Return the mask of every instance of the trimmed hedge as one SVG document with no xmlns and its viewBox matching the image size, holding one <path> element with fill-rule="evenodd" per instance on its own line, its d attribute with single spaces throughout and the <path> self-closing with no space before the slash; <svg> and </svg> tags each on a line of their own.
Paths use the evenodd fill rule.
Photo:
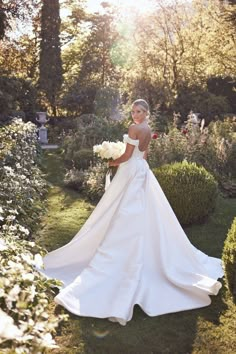
<svg viewBox="0 0 236 354">
<path fill-rule="evenodd" d="M 236 300 L 236 216 L 233 221 L 232 225 L 228 232 L 224 245 L 223 252 L 222 260 L 223 260 L 225 268 L 226 282 L 229 289 L 233 297 L 234 301 Z"/>
<path fill-rule="evenodd" d="M 215 207 L 218 192 L 217 183 L 214 178 L 204 167 L 200 167 L 193 163 L 189 163 L 186 161 L 164 165 L 159 168 L 154 169 L 153 172 L 160 184 L 176 215 L 182 225 L 187 225 L 203 221 Z"/>
</svg>

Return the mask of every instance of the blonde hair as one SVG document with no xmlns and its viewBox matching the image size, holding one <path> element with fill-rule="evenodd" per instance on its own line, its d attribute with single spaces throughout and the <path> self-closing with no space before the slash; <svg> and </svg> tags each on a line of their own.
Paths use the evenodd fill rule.
<svg viewBox="0 0 236 354">
<path fill-rule="evenodd" d="M 134 101 L 132 105 L 132 106 L 136 106 L 138 105 L 142 106 L 142 108 L 148 113 L 148 117 L 150 115 L 149 106 L 147 102 L 143 99 L 138 99 Z"/>
</svg>

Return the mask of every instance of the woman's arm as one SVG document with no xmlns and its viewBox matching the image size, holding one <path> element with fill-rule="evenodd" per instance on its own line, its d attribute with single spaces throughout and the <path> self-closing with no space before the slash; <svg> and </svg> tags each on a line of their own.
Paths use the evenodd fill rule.
<svg viewBox="0 0 236 354">
<path fill-rule="evenodd" d="M 126 145 L 126 149 L 124 153 L 118 158 L 114 160 L 109 161 L 109 166 L 117 166 L 121 163 L 128 161 L 131 156 L 132 156 L 135 146 L 128 143 Z M 133 139 L 137 139 L 136 130 L 137 132 L 136 127 L 133 123 L 129 128 L 128 133 L 129 137 Z"/>
<path fill-rule="evenodd" d="M 125 152 L 118 158 L 114 160 L 109 161 L 109 166 L 117 166 L 121 163 L 128 161 L 131 156 L 132 156 L 133 151 L 135 147 L 136 146 L 127 143 Z"/>
<path fill-rule="evenodd" d="M 148 148 L 147 148 L 144 153 L 143 157 L 146 161 L 147 160 L 148 154 Z"/>
</svg>

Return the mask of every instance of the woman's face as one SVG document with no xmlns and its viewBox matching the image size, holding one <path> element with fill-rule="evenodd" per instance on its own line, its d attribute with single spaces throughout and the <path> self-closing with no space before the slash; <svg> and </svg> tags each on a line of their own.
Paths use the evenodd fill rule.
<svg viewBox="0 0 236 354">
<path fill-rule="evenodd" d="M 140 105 L 133 105 L 132 108 L 131 112 L 132 118 L 135 124 L 139 124 L 143 122 L 146 119 L 147 113 L 144 108 Z"/>
</svg>

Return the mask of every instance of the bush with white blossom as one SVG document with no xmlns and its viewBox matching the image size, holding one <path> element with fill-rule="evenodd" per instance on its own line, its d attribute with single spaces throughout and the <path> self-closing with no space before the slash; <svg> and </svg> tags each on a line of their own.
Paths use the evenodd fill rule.
<svg viewBox="0 0 236 354">
<path fill-rule="evenodd" d="M 37 164 L 38 156 L 38 146 L 37 141 L 36 126 L 30 122 L 25 124 L 19 119 L 15 119 L 11 124 L 0 129 L 0 135 L 0 206 L 4 205 L 2 218 L 4 216 L 4 228 L 9 229 L 9 233 L 17 231 L 25 238 L 29 238 L 29 231 L 33 231 L 38 221 L 40 216 L 44 209 L 41 200 L 47 189 L 45 180 L 42 178 L 42 174 Z M 20 223 L 21 227 L 18 225 Z"/>
<path fill-rule="evenodd" d="M 53 287 L 60 285 L 56 280 L 50 280 L 43 276 L 38 270 L 42 265 L 42 256 L 46 252 L 33 242 L 29 240 L 43 210 L 42 199 L 46 191 L 46 184 L 37 165 L 38 151 L 36 126 L 31 123 L 24 123 L 20 120 L 14 120 L 11 124 L 0 129 L 0 230 L 0 353 L 42 353 L 47 348 L 55 348 L 56 344 L 52 336 L 60 321 L 64 319 L 65 315 L 55 316 L 49 313 L 49 298 L 54 294 Z"/>
</svg>

